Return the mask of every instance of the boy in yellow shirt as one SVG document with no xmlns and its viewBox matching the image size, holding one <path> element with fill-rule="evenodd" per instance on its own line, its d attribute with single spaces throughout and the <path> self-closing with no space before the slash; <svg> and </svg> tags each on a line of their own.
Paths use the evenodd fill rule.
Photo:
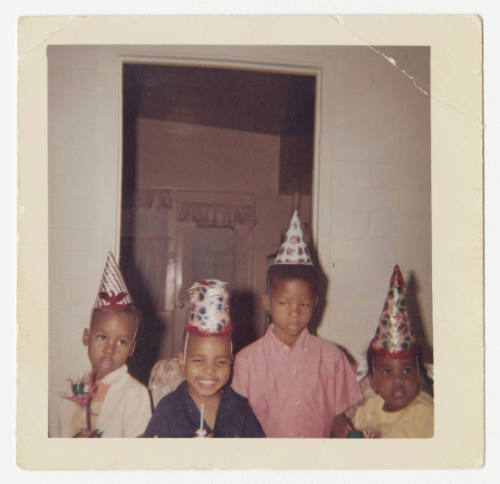
<svg viewBox="0 0 500 484">
<path fill-rule="evenodd" d="M 398 265 L 396 265 L 392 274 L 390 287 L 374 339 L 371 341 L 367 356 L 370 383 L 377 394 L 366 402 L 357 410 L 353 420 L 355 428 L 362 431 L 365 437 L 400 438 L 433 437 L 433 398 L 422 390 L 423 376 L 419 350 L 416 344 L 414 333 L 407 315 L 405 284 Z"/>
</svg>

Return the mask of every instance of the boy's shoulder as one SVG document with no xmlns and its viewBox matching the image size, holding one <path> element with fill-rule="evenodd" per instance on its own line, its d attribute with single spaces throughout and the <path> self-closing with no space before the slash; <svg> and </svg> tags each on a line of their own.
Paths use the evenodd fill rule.
<svg viewBox="0 0 500 484">
<path fill-rule="evenodd" d="M 328 340 L 321 337 L 315 335 L 309 334 L 309 344 L 311 349 L 323 358 L 338 360 L 343 358 L 343 357 L 347 358 L 345 352 L 336 344 Z"/>
<path fill-rule="evenodd" d="M 324 347 L 327 350 L 335 352 L 341 352 L 340 348 L 334 343 L 328 340 L 313 334 L 309 333 L 308 337 L 311 343 L 315 345 Z"/>
<path fill-rule="evenodd" d="M 187 395 L 186 381 L 183 380 L 176 389 L 168 393 L 162 397 L 156 406 L 156 409 L 161 412 L 167 411 L 169 408 L 180 407 L 184 406 Z"/>
<path fill-rule="evenodd" d="M 229 385 L 227 385 L 224 390 L 223 397 L 225 412 L 227 412 L 238 415 L 243 416 L 253 412 L 247 398 L 240 394 L 236 391 Z"/>
<path fill-rule="evenodd" d="M 313 349 L 319 349 L 335 354 L 343 354 L 343 352 L 338 345 L 330 341 L 312 334 L 305 328 L 306 333 L 305 336 L 307 339 L 307 344 L 312 345 Z M 266 331 L 266 334 L 248 345 L 240 350 L 237 354 L 237 356 L 241 355 L 245 356 L 248 354 L 250 354 L 263 349 L 267 344 L 268 335 Z"/>
<path fill-rule="evenodd" d="M 144 384 L 127 372 L 128 382 L 131 387 L 139 391 L 148 391 L 146 386 Z"/>
<path fill-rule="evenodd" d="M 147 387 L 141 382 L 127 372 L 111 386 L 115 386 L 113 391 L 124 395 L 124 397 L 135 398 L 143 397 L 147 396 L 149 399 L 149 393 Z"/>
<path fill-rule="evenodd" d="M 433 408 L 434 403 L 433 402 L 433 398 L 426 392 L 422 390 L 420 392 L 411 404 L 411 405 L 415 407 L 419 407 L 425 409 Z"/>
<path fill-rule="evenodd" d="M 266 333 L 258 339 L 238 351 L 238 352 L 234 357 L 239 360 L 250 358 L 254 358 L 256 354 L 262 354 L 265 350 L 268 344 L 268 338 L 269 336 L 266 330 Z"/>
<path fill-rule="evenodd" d="M 249 405 L 248 403 L 248 399 L 234 390 L 230 385 L 227 385 L 224 389 L 224 393 L 225 399 L 229 401 L 232 404 L 239 406 L 244 406 Z"/>
</svg>

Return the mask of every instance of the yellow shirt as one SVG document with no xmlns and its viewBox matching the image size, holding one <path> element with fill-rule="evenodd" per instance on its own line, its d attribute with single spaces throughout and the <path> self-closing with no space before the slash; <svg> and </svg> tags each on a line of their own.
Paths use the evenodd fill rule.
<svg viewBox="0 0 500 484">
<path fill-rule="evenodd" d="M 358 408 L 353 420 L 354 427 L 359 430 L 376 433 L 382 438 L 409 438 L 432 437 L 434 428 L 433 398 L 426 393 L 421 391 L 413 401 L 406 407 L 396 412 L 387 412 L 383 410 L 384 401 L 379 395 L 375 395 Z"/>
</svg>

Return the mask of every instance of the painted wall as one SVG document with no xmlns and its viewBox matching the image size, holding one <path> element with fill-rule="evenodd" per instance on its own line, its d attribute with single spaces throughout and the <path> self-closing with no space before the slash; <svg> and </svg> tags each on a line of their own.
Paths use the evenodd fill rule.
<svg viewBox="0 0 500 484">
<path fill-rule="evenodd" d="M 107 250 L 117 249 L 119 237 L 120 135 L 120 82 L 119 56 L 141 55 L 225 59 L 307 66 L 321 70 L 319 133 L 315 214 L 317 221 L 316 239 L 323 267 L 329 280 L 328 303 L 320 334 L 345 346 L 360 360 L 374 331 L 384 299 L 393 265 L 398 262 L 407 278 L 413 274 L 416 284 L 416 306 L 428 342 L 432 340 L 431 274 L 430 135 L 429 97 L 413 83 L 429 87 L 428 48 L 381 48 L 395 59 L 411 78 L 380 55 L 368 48 L 352 47 L 274 47 L 95 47 L 60 47 L 48 49 L 49 87 L 49 271 L 50 336 L 49 356 L 50 426 L 54 426 L 54 416 L 59 398 L 56 392 L 66 388 L 64 379 L 85 369 L 88 363 L 81 342 L 81 333 L 87 322 Z"/>
</svg>

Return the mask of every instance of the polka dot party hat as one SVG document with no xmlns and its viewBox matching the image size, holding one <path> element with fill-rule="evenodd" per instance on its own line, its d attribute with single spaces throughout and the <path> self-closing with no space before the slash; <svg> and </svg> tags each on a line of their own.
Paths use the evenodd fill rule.
<svg viewBox="0 0 500 484">
<path fill-rule="evenodd" d="M 307 246 L 304 240 L 303 234 L 297 210 L 295 210 L 293 214 L 287 234 L 278 252 L 278 254 L 273 264 L 313 265 Z"/>
<path fill-rule="evenodd" d="M 107 258 L 98 293 L 93 307 L 113 311 L 119 311 L 124 309 L 133 303 L 133 302 L 114 256 L 111 252 L 108 252 Z"/>
<path fill-rule="evenodd" d="M 188 291 L 190 298 L 190 302 L 186 327 L 188 333 L 210 336 L 222 335 L 231 331 L 231 323 L 229 311 L 229 293 L 227 287 L 227 283 L 214 279 L 207 279 L 195 283 Z"/>
<path fill-rule="evenodd" d="M 411 322 L 408 317 L 406 302 L 406 286 L 399 267 L 397 264 L 394 268 L 390 282 L 390 286 L 382 312 L 378 322 L 376 333 L 370 345 L 372 350 L 378 355 L 399 358 L 404 358 L 416 354 L 418 351 L 414 332 L 412 328 Z"/>
</svg>

